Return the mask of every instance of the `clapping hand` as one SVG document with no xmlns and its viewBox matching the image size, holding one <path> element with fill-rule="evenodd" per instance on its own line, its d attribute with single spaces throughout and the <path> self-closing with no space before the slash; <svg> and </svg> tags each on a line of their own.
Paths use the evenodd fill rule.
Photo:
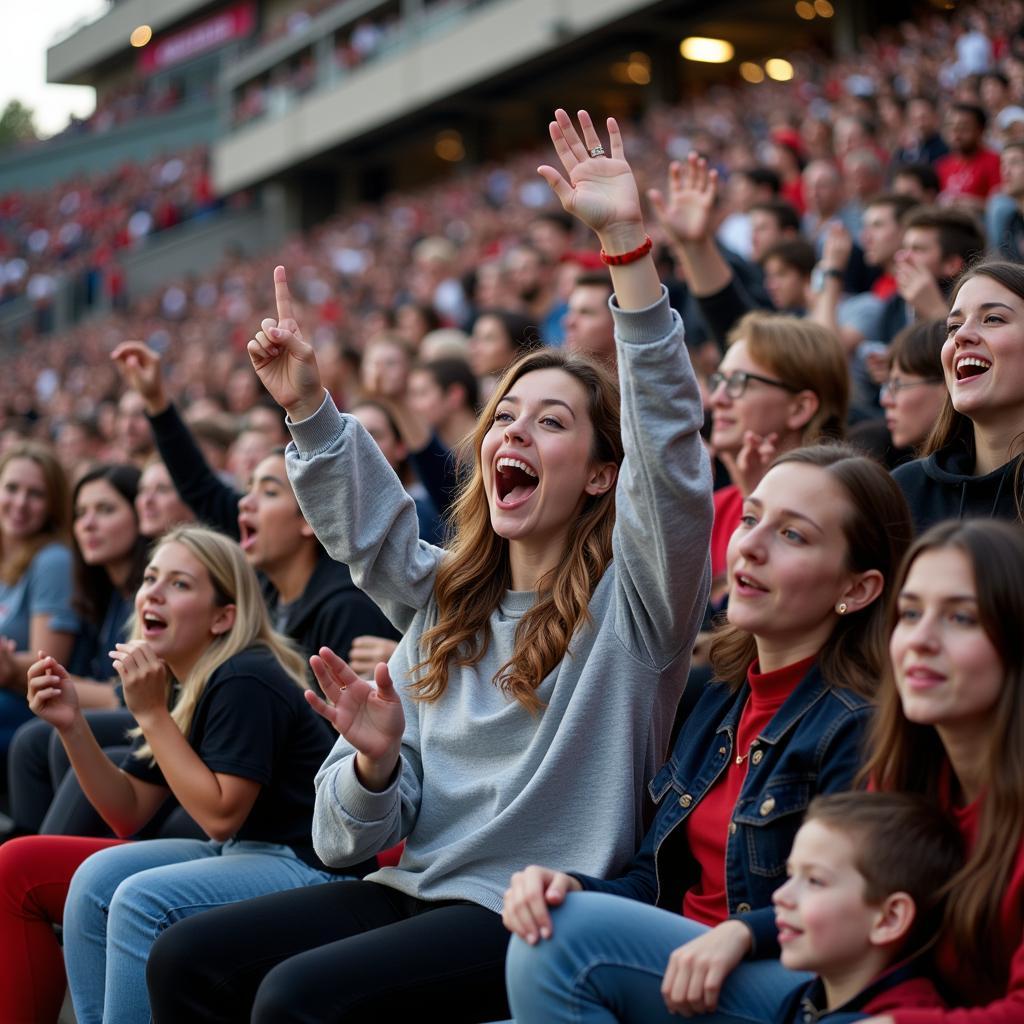
<svg viewBox="0 0 1024 1024">
<path fill-rule="evenodd" d="M 80 713 L 80 707 L 75 686 L 65 668 L 52 657 L 40 651 L 38 660 L 31 665 L 27 673 L 27 693 L 29 706 L 34 714 L 62 733 L 71 727 Z"/>
<path fill-rule="evenodd" d="M 275 293 L 278 317 L 276 321 L 268 317 L 261 322 L 260 329 L 247 347 L 254 368 L 269 393 L 289 414 L 293 420 L 305 419 L 318 409 L 323 399 L 323 389 L 314 350 L 303 338 L 295 316 L 285 268 L 279 265 L 274 271 Z"/>
<path fill-rule="evenodd" d="M 113 651 L 109 652 L 114 668 L 122 683 L 125 704 L 141 726 L 143 718 L 154 713 L 166 713 L 168 709 L 168 691 L 170 683 L 170 676 L 165 662 L 156 655 L 149 643 L 140 639 L 124 643 L 118 643 Z"/>
</svg>

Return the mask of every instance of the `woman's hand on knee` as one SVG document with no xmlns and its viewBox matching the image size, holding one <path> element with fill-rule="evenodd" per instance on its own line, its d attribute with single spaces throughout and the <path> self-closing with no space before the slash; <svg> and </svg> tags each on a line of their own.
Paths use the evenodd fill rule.
<svg viewBox="0 0 1024 1024">
<path fill-rule="evenodd" d="M 728 920 L 672 952 L 662 983 L 661 991 L 667 1007 L 670 1011 L 689 1016 L 715 1010 L 723 983 L 730 973 L 743 959 L 752 947 L 752 934 L 741 921 Z"/>
<path fill-rule="evenodd" d="M 532 865 L 513 875 L 505 894 L 502 920 L 507 929 L 531 945 L 542 939 L 551 938 L 552 928 L 549 907 L 561 905 L 569 891 L 580 891 L 582 887 L 578 880 L 563 872 L 536 865 Z"/>
</svg>

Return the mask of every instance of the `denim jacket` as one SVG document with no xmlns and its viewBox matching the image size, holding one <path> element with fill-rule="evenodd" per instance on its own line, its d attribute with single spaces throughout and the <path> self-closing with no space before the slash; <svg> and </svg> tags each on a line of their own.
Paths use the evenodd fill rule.
<svg viewBox="0 0 1024 1024">
<path fill-rule="evenodd" d="M 814 795 L 848 790 L 861 761 L 861 741 L 872 709 L 867 700 L 848 689 L 831 687 L 814 664 L 751 745 L 747 774 L 729 826 L 726 854 L 726 892 L 729 914 L 744 921 L 754 936 L 753 956 L 777 955 L 778 947 L 770 895 L 782 883 L 792 842 Z M 681 729 L 670 758 L 648 786 L 658 810 L 641 846 L 624 875 L 610 881 L 576 874 L 584 889 L 617 894 L 681 913 L 684 892 L 699 881 L 699 868 L 688 848 L 683 823 L 731 763 L 740 717 L 749 695 L 748 683 L 736 690 L 716 682 L 708 687 Z"/>
</svg>

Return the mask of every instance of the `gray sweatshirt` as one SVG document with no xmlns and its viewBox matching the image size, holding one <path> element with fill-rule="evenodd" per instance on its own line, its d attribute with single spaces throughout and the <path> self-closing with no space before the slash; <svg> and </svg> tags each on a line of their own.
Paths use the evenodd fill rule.
<svg viewBox="0 0 1024 1024">
<path fill-rule="evenodd" d="M 710 463 L 698 434 L 702 419 L 701 398 L 683 341 L 682 323 L 664 296 L 647 310 L 626 312 L 614 305 L 625 457 L 617 481 L 613 557 L 590 600 L 591 623 L 579 628 L 565 657 L 536 691 L 545 708 L 533 716 L 492 681 L 512 653 L 517 623 L 536 598 L 532 592 L 508 592 L 489 620 L 492 638 L 482 661 L 469 668 L 451 667 L 447 690 L 435 703 L 416 702 L 405 692 L 422 633 L 438 621 L 432 583 L 444 551 L 419 540 L 415 507 L 373 441 L 356 420 L 340 414 L 328 397 L 314 416 L 290 425 L 294 440 L 287 448 L 288 472 L 304 515 L 332 557 L 349 564 L 355 581 L 406 635 L 390 660 L 390 671 L 402 698 L 407 722 L 397 778 L 385 792 L 370 792 L 357 780 L 353 748 L 341 737 L 317 776 L 313 836 L 316 852 L 328 865 L 349 866 L 406 838 L 401 863 L 366 877 L 425 900 L 464 899 L 498 912 L 511 874 L 531 862 L 607 877 L 624 867 L 642 836 L 643 787 L 663 758 L 709 590 L 709 540 L 712 518 Z"/>
</svg>

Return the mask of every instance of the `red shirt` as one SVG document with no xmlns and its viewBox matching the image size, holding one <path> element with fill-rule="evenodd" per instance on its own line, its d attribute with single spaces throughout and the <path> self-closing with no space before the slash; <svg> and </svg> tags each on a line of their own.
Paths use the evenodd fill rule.
<svg viewBox="0 0 1024 1024">
<path fill-rule="evenodd" d="M 1022 911 L 1024 907 L 1024 844 L 1022 844 L 1001 904 L 1001 929 L 1006 947 L 1014 949 L 1009 968 L 1009 981 L 1005 992 L 993 997 L 960 964 L 951 940 L 941 941 L 936 954 L 937 971 L 958 1003 L 965 1004 L 960 1008 L 948 1010 L 928 1009 L 904 1009 L 891 1012 L 897 1024 L 1021 1024 L 1024 1020 L 1024 943 Z M 976 840 L 980 805 L 979 800 L 964 808 L 951 807 L 946 808 L 958 825 L 968 850 Z"/>
<path fill-rule="evenodd" d="M 729 824 L 747 773 L 752 744 L 803 678 L 816 658 L 812 657 L 773 672 L 759 674 L 756 660 L 748 672 L 750 696 L 740 716 L 733 758 L 726 769 L 692 811 L 686 821 L 686 833 L 690 851 L 699 867 L 699 881 L 684 894 L 682 912 L 684 916 L 710 926 L 716 925 L 728 917 L 725 876 L 726 847 L 729 840 Z"/>
<path fill-rule="evenodd" d="M 712 578 L 716 579 L 725 575 L 727 570 L 726 558 L 728 543 L 741 518 L 742 512 L 743 497 L 736 485 L 726 485 L 713 493 L 714 517 L 710 545 Z"/>
<path fill-rule="evenodd" d="M 940 182 L 943 197 L 971 196 L 985 198 L 999 186 L 1001 179 L 999 155 L 987 149 L 980 149 L 970 156 L 950 153 L 938 160 L 935 166 Z"/>
</svg>

